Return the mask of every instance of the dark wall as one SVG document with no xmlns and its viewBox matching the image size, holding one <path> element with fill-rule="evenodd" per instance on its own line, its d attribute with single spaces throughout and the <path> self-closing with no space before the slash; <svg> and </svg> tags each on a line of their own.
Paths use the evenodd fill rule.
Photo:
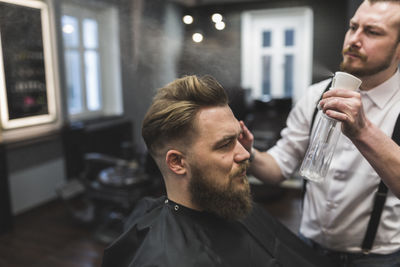
<svg viewBox="0 0 400 267">
<path fill-rule="evenodd" d="M 348 0 L 348 5 L 347 14 L 348 22 L 351 19 L 358 7 L 364 0 Z"/>
<path fill-rule="evenodd" d="M 9 192 L 8 171 L 5 146 L 0 143 L 0 234 L 12 228 L 12 217 Z"/>
<path fill-rule="evenodd" d="M 178 59 L 181 49 L 183 35 L 179 16 L 175 15 L 179 7 L 164 0 L 145 0 L 136 2 L 140 4 L 135 4 L 135 1 L 127 1 L 126 8 L 120 12 L 121 50 L 122 80 L 123 90 L 124 112 L 125 116 L 132 120 L 134 124 L 134 136 L 136 145 L 139 150 L 143 150 L 144 146 L 141 135 L 141 126 L 143 118 L 150 104 L 156 89 L 175 79 L 177 76 L 176 72 Z"/>
<path fill-rule="evenodd" d="M 191 41 L 191 33 L 195 26 L 186 27 L 186 33 L 184 46 L 179 73 L 180 75 L 189 74 L 210 74 L 214 76 L 226 87 L 234 87 L 240 85 L 241 69 L 241 47 L 240 42 L 241 34 L 240 30 L 241 26 L 240 16 L 242 11 L 260 9 L 264 9 L 290 7 L 302 7 L 307 6 L 313 8 L 314 20 L 313 67 L 313 82 L 326 78 L 332 72 L 336 71 L 341 60 L 341 52 L 342 44 L 347 24 L 347 1 L 343 0 L 333 1 L 305 0 L 289 1 L 276 0 L 261 3 L 257 2 L 242 4 L 235 4 L 220 6 L 202 6 L 194 10 L 202 19 L 200 27 L 206 37 L 203 42 L 198 44 Z M 226 22 L 226 29 L 222 31 L 218 31 L 214 29 L 209 21 L 209 15 L 217 11 L 222 13 Z"/>
<path fill-rule="evenodd" d="M 219 7 L 212 7 L 200 8 L 193 15 L 201 20 L 199 24 L 188 25 L 186 28 L 184 45 L 180 62 L 179 76 L 190 74 L 203 75 L 210 74 L 216 78 L 220 83 L 226 87 L 235 87 L 240 85 L 241 70 L 240 59 L 240 50 L 241 36 L 240 29 L 241 25 L 239 9 L 233 9 L 227 6 L 223 9 Z M 221 10 L 219 12 L 224 15 L 225 22 L 227 26 L 223 31 L 216 30 L 209 19 L 211 14 L 217 10 Z M 195 44 L 192 40 L 192 35 L 193 31 L 198 29 L 199 27 L 202 31 L 204 38 L 203 42 Z"/>
</svg>

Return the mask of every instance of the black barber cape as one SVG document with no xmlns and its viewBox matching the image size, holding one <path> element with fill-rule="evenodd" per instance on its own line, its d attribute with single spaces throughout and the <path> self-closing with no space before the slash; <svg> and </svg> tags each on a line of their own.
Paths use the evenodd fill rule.
<svg viewBox="0 0 400 267">
<path fill-rule="evenodd" d="M 224 266 L 228 267 L 289 266 L 297 267 L 302 266 L 311 266 L 326 267 L 331 265 L 325 259 L 317 255 L 295 235 L 270 215 L 261 207 L 255 204 L 252 213 L 242 221 L 227 221 L 209 213 L 196 211 L 182 206 L 163 197 L 158 199 L 145 199 L 138 204 L 132 214 L 133 221 L 129 229 L 105 250 L 102 267 L 203 267 Z"/>
</svg>

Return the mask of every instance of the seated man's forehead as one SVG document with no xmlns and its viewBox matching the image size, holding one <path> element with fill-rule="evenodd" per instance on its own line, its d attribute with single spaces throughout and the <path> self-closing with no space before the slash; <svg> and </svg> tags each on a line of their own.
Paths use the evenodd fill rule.
<svg viewBox="0 0 400 267">
<path fill-rule="evenodd" d="M 235 135 L 240 134 L 241 128 L 239 123 L 228 106 L 222 107 L 215 107 L 205 108 L 200 111 L 198 115 L 197 124 L 196 122 L 197 132 L 202 136 L 208 138 L 213 138 L 222 137 L 228 135 Z"/>
</svg>

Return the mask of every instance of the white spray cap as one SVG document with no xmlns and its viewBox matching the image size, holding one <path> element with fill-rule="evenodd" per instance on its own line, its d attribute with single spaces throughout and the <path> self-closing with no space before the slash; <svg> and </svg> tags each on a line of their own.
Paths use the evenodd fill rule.
<svg viewBox="0 0 400 267">
<path fill-rule="evenodd" d="M 354 90 L 358 89 L 362 82 L 360 79 L 350 74 L 343 72 L 336 72 L 334 77 L 333 77 L 331 89 L 334 88 L 340 88 L 345 89 Z"/>
</svg>

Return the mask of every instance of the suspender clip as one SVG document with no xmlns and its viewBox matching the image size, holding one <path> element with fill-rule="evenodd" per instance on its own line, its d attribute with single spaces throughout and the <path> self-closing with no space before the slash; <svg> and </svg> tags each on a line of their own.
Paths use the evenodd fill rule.
<svg viewBox="0 0 400 267">
<path fill-rule="evenodd" d="M 376 194 L 376 198 L 377 197 L 385 198 L 387 194 L 387 192 L 379 192 L 379 190 Z"/>
<path fill-rule="evenodd" d="M 362 254 L 366 255 L 370 254 L 370 249 L 362 249 Z"/>
</svg>

